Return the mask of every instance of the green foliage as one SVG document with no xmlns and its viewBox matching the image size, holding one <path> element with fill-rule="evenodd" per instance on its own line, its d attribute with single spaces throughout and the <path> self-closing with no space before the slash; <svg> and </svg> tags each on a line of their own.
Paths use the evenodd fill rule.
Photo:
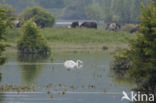
<svg viewBox="0 0 156 103">
<path fill-rule="evenodd" d="M 123 23 L 121 24 L 130 23 L 139 23 L 139 19 L 138 18 L 140 14 L 141 10 L 141 6 L 140 5 L 142 1 L 145 5 L 149 4 L 151 0 L 101 0 L 101 3 L 100 1 L 96 1 L 92 2 L 92 4 L 87 5 L 86 14 L 89 18 L 97 20 L 96 19 L 104 19 L 106 23 L 114 22 Z M 95 17 L 94 15 L 96 15 L 96 18 Z"/>
<path fill-rule="evenodd" d="M 131 64 L 129 60 L 129 58 L 127 54 L 127 50 L 123 49 L 119 50 L 121 51 L 116 51 L 118 52 L 114 55 L 113 56 L 114 60 L 112 65 L 111 68 L 113 71 L 114 72 L 116 72 L 114 73 L 120 77 L 124 77 L 123 76 L 127 75 L 127 71 L 131 68 Z"/>
<path fill-rule="evenodd" d="M 155 72 L 156 74 L 156 44 L 155 46 L 156 42 L 156 7 L 153 2 L 152 2 L 148 7 L 142 6 L 142 14 L 141 18 L 140 31 L 143 35 L 139 36 L 137 40 L 133 43 L 132 43 L 131 47 L 131 51 L 129 51 L 129 55 L 130 54 L 132 58 L 131 57 L 132 65 L 133 63 L 132 68 L 130 71 L 130 75 L 134 77 L 137 81 L 142 81 L 139 83 L 146 83 L 146 85 L 153 86 L 155 87 L 156 85 Z"/>
<path fill-rule="evenodd" d="M 8 42 L 13 42 L 17 41 L 17 38 L 21 36 L 21 31 L 22 33 L 21 28 L 15 28 L 17 27 L 10 28 L 9 26 L 6 30 L 6 32 L 5 37 Z"/>
<path fill-rule="evenodd" d="M 0 4 L 0 9 L 4 9 L 6 12 L 6 17 L 16 17 L 17 15 L 16 14 L 16 10 L 14 8 L 7 4 Z"/>
<path fill-rule="evenodd" d="M 5 36 L 4 38 L 6 31 L 6 29 L 8 25 L 7 23 L 8 23 L 6 18 L 6 14 L 5 10 L 1 9 L 0 10 L 0 56 L 2 56 L 3 51 L 4 51 L 6 46 L 5 41 Z M 0 64 L 3 64 L 5 62 L 5 58 L 1 57 L 0 58 Z"/>
<path fill-rule="evenodd" d="M 24 25 L 23 29 L 23 33 L 22 37 L 18 40 L 17 45 L 18 50 L 20 53 L 27 54 L 48 54 L 50 53 L 50 49 L 47 43 L 47 42 L 44 38 L 40 33 L 40 31 L 38 27 L 36 25 L 32 20 L 30 20 Z"/>
<path fill-rule="evenodd" d="M 52 27 L 54 25 L 55 21 L 55 17 L 50 13 L 46 10 L 40 7 L 36 6 L 34 6 L 36 7 L 28 8 L 25 10 L 23 12 L 21 16 L 22 18 L 23 16 L 24 20 L 28 20 L 33 18 L 36 24 L 41 27 L 43 28 L 44 27 Z"/>
</svg>

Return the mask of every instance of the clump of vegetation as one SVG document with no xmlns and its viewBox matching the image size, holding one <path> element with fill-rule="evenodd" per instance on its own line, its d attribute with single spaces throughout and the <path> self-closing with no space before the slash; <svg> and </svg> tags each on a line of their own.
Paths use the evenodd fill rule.
<svg viewBox="0 0 156 103">
<path fill-rule="evenodd" d="M 5 85 L 1 85 L 0 88 L 0 92 L 8 92 L 12 91 L 19 92 L 25 92 L 36 91 L 34 90 L 38 87 L 36 86 L 18 86 L 14 85 L 10 84 L 12 85 L 6 84 Z"/>
<path fill-rule="evenodd" d="M 114 55 L 113 54 L 114 60 L 114 61 L 111 67 L 111 68 L 117 76 L 122 77 L 126 75 L 127 75 L 127 71 L 130 69 L 131 65 L 130 61 L 129 60 L 127 53 L 126 55 L 127 51 L 124 49 L 123 49 L 119 51 Z"/>
<path fill-rule="evenodd" d="M 23 18 L 25 19 L 23 20 L 28 20 L 33 18 L 36 24 L 42 28 L 47 27 L 52 27 L 54 25 L 55 21 L 55 17 L 50 13 L 46 10 L 40 7 L 36 6 L 35 7 L 29 8 L 28 8 L 25 10 L 23 12 L 21 16 Z"/>
<path fill-rule="evenodd" d="M 23 27 L 23 34 L 19 40 L 18 39 L 17 46 L 18 50 L 20 53 L 29 54 L 50 54 L 50 49 L 45 38 L 44 39 L 43 35 L 40 34 L 40 31 L 36 24 L 32 21 L 34 20 L 29 20 Z"/>
<path fill-rule="evenodd" d="M 6 17 L 6 11 L 2 9 L 0 9 L 0 65 L 4 63 L 6 58 L 2 57 L 2 53 L 4 52 L 7 45 L 6 44 L 5 33 L 6 35 L 6 29 L 8 26 L 9 21 Z"/>
</svg>

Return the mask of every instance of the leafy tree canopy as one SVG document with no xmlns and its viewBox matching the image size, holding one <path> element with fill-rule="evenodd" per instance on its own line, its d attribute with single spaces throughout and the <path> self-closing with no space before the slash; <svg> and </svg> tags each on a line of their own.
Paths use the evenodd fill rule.
<svg viewBox="0 0 156 103">
<path fill-rule="evenodd" d="M 5 38 L 6 29 L 8 25 L 8 21 L 6 17 L 6 13 L 5 10 L 1 9 L 0 10 L 0 64 L 3 64 L 5 62 L 5 58 L 1 56 L 3 55 L 2 54 L 5 50 L 6 45 L 7 46 L 5 42 L 6 41 Z"/>
<path fill-rule="evenodd" d="M 4 9 L 6 12 L 6 17 L 16 17 L 17 16 L 16 11 L 13 7 L 7 4 L 0 4 L 0 9 Z"/>
<path fill-rule="evenodd" d="M 25 19 L 23 20 L 28 20 L 33 18 L 36 24 L 41 27 L 43 28 L 44 27 L 52 27 L 54 25 L 55 21 L 55 17 L 50 13 L 46 10 L 40 7 L 36 6 L 30 8 L 28 8 L 22 12 L 21 17 Z"/>
</svg>

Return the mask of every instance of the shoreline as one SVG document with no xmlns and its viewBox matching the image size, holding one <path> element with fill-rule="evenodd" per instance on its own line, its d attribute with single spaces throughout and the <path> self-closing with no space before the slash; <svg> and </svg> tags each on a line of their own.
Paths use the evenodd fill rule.
<svg viewBox="0 0 156 103">
<path fill-rule="evenodd" d="M 102 51 L 106 52 L 111 53 L 115 52 L 118 48 L 128 48 L 128 43 L 112 43 L 96 44 L 78 44 L 62 43 L 50 43 L 51 52 L 98 52 Z M 10 47 L 7 47 L 5 52 L 9 52 L 7 51 L 12 52 L 17 51 L 16 48 L 17 50 L 16 46 L 16 43 L 10 43 Z"/>
</svg>

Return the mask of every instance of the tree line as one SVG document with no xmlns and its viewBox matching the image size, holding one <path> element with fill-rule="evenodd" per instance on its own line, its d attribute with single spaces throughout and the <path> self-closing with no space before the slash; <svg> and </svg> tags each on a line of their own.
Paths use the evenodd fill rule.
<svg viewBox="0 0 156 103">
<path fill-rule="evenodd" d="M 1 3 L 5 3 L 11 5 L 15 8 L 18 13 L 22 11 L 26 8 L 29 7 L 38 5 L 54 13 L 58 19 L 67 19 L 71 20 L 76 19 L 84 19 L 99 20 L 103 20 L 106 22 L 110 22 L 127 23 L 139 23 L 139 19 L 138 19 L 141 12 L 141 5 L 140 7 L 141 2 L 145 4 L 145 5 L 149 4 L 152 0 L 0 0 Z"/>
</svg>

